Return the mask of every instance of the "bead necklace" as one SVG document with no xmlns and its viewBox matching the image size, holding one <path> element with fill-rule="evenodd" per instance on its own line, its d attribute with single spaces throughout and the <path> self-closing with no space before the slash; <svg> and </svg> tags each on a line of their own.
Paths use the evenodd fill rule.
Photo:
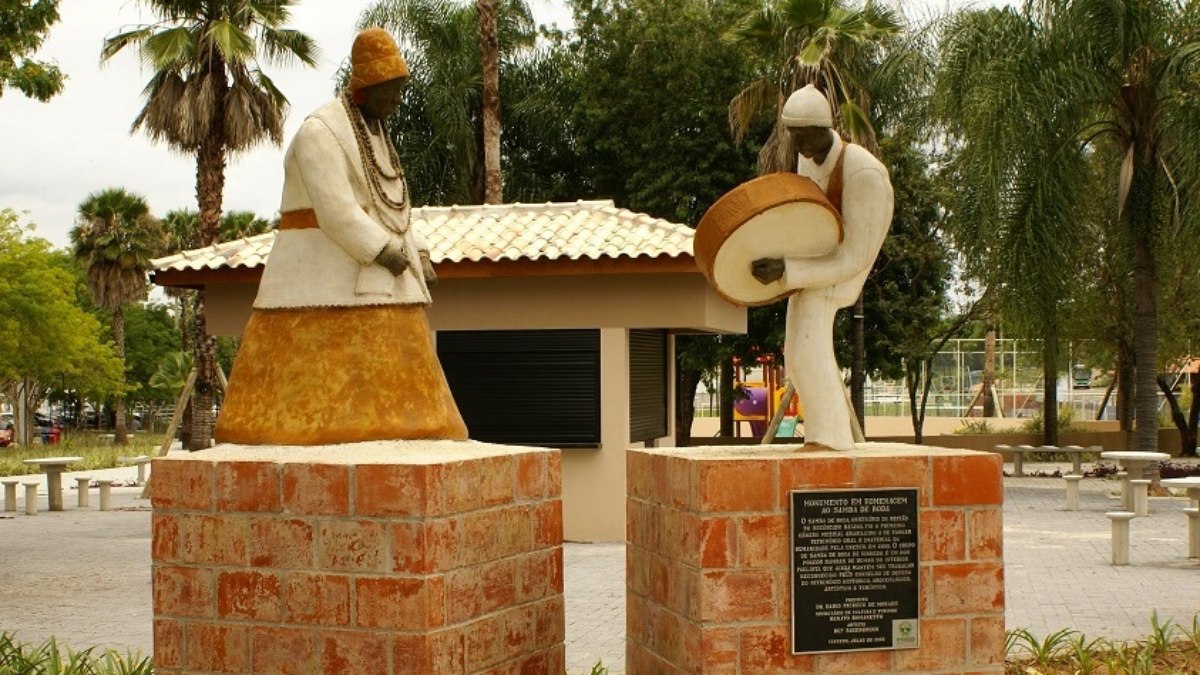
<svg viewBox="0 0 1200 675">
<path fill-rule="evenodd" d="M 383 132 L 382 122 L 375 121 L 379 124 L 380 135 L 387 149 L 392 172 L 387 171 L 379 162 L 370 139 L 366 121 L 358 107 L 354 104 L 348 91 L 341 98 L 351 123 L 359 149 L 364 171 L 373 191 L 380 201 L 396 210 L 405 209 L 407 196 L 407 186 L 397 152 L 390 140 Z M 380 182 L 380 175 L 391 180 L 400 179 L 401 196 L 398 201 L 387 195 Z"/>
</svg>

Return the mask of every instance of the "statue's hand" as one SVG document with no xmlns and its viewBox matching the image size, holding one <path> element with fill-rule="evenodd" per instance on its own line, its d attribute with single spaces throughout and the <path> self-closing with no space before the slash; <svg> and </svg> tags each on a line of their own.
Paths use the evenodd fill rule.
<svg viewBox="0 0 1200 675">
<path fill-rule="evenodd" d="M 423 273 L 427 286 L 433 286 L 438 282 L 438 278 L 433 268 L 428 251 L 420 251 L 420 257 L 421 265 Z"/>
<path fill-rule="evenodd" d="M 754 278 L 764 285 L 771 283 L 783 277 L 785 270 L 785 264 L 783 259 L 779 258 L 762 258 L 751 262 L 751 273 Z"/>
<path fill-rule="evenodd" d="M 376 261 L 387 269 L 395 276 L 401 275 L 409 266 L 409 261 L 402 242 L 398 238 L 393 238 L 376 257 Z"/>
</svg>

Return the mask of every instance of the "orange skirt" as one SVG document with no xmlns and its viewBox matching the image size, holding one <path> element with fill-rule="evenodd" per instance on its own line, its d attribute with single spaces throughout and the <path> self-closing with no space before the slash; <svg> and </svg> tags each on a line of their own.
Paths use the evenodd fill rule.
<svg viewBox="0 0 1200 675">
<path fill-rule="evenodd" d="M 245 330 L 214 433 L 218 443 L 258 445 L 321 445 L 379 440 L 424 439 L 466 440 L 468 431 L 453 399 L 436 354 L 424 307 L 405 305 L 385 306 L 254 310 Z"/>
</svg>

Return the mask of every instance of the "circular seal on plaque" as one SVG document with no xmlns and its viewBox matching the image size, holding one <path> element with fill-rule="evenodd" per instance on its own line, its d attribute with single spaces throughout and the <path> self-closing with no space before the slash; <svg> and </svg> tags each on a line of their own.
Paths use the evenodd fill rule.
<svg viewBox="0 0 1200 675">
<path fill-rule="evenodd" d="M 753 306 L 768 304 L 789 295 L 781 279 L 765 285 L 751 275 L 751 262 L 763 258 L 815 258 L 831 253 L 841 244 L 844 236 L 841 216 L 818 186 L 810 179 L 793 173 L 781 172 L 755 178 L 735 188 L 716 201 L 703 216 L 696 230 L 693 244 L 694 256 L 699 268 L 719 295 L 736 305 Z"/>
</svg>

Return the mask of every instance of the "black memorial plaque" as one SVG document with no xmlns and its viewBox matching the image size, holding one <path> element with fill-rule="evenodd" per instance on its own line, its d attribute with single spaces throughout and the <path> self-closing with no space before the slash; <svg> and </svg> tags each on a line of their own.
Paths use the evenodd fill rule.
<svg viewBox="0 0 1200 675">
<path fill-rule="evenodd" d="M 917 488 L 791 492 L 792 606 L 792 648 L 794 654 L 885 649 L 914 648 L 919 645 L 918 518 L 918 492 Z"/>
</svg>

